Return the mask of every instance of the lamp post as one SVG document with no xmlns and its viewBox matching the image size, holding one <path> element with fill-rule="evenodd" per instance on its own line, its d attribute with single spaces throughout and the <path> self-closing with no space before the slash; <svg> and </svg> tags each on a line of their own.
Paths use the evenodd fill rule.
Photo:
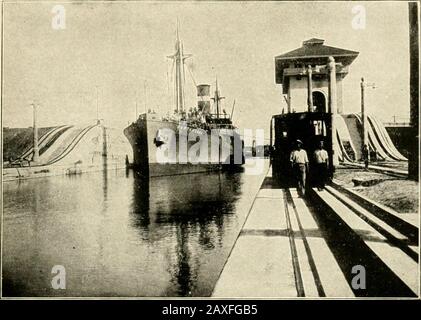
<svg viewBox="0 0 421 320">
<path fill-rule="evenodd" d="M 367 118 L 367 114 L 365 106 L 365 88 L 368 87 L 374 89 L 376 88 L 374 83 L 365 83 L 364 79 L 362 76 L 360 85 L 361 89 L 361 108 L 362 128 L 362 133 L 363 149 L 366 144 L 368 147 L 368 129 L 367 131 L 368 125 Z"/>
<path fill-rule="evenodd" d="M 37 103 L 35 100 L 31 105 L 33 108 L 33 156 L 32 161 L 34 164 L 38 163 L 39 159 L 39 154 L 38 137 L 37 118 Z"/>
<path fill-rule="evenodd" d="M 96 118 L 97 124 L 100 124 L 99 113 L 99 97 L 98 86 L 95 86 L 96 90 Z"/>
</svg>

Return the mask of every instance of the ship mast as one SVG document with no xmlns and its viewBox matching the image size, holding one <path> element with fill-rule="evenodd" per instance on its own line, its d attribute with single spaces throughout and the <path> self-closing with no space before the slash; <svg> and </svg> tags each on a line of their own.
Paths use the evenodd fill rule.
<svg viewBox="0 0 421 320">
<path fill-rule="evenodd" d="M 191 54 L 183 54 L 183 45 L 179 37 L 179 24 L 177 19 L 175 53 L 167 58 L 173 59 L 175 66 L 175 104 L 177 113 L 181 113 L 185 111 L 184 102 L 185 104 L 184 97 L 184 91 L 185 73 L 184 64 L 186 59 L 192 56 Z"/>
<path fill-rule="evenodd" d="M 218 87 L 218 82 L 216 77 L 216 83 L 215 94 L 213 98 L 211 98 L 216 106 L 217 118 L 219 118 L 219 113 L 220 101 L 223 99 L 225 99 L 225 97 L 221 97 L 220 94 Z"/>
</svg>

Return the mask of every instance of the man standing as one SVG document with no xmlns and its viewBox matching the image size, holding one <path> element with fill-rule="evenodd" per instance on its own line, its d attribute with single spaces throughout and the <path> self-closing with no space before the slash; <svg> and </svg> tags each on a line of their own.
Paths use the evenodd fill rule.
<svg viewBox="0 0 421 320">
<path fill-rule="evenodd" d="M 314 175 L 316 179 L 316 184 L 319 191 L 323 190 L 324 189 L 327 177 L 328 167 L 328 154 L 326 150 L 324 149 L 324 145 L 323 141 L 320 141 L 319 144 L 318 149 L 316 149 L 314 153 L 315 165 L 315 170 Z"/>
<path fill-rule="evenodd" d="M 369 149 L 366 143 L 363 147 L 362 155 L 364 162 L 365 166 L 365 170 L 368 170 L 369 160 Z"/>
<path fill-rule="evenodd" d="M 303 144 L 301 140 L 296 140 L 296 149 L 291 152 L 290 156 L 290 160 L 291 164 L 295 177 L 297 181 L 298 188 L 298 192 L 303 196 L 305 195 L 306 179 L 306 174 L 308 171 L 308 160 L 307 153 L 302 147 Z"/>
</svg>

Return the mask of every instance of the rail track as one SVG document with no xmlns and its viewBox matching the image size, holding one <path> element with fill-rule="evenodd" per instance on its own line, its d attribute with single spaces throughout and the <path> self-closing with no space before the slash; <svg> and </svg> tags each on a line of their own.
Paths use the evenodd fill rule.
<svg viewBox="0 0 421 320">
<path fill-rule="evenodd" d="M 296 189 L 280 184 L 270 169 L 256 196 L 219 277 L 213 292 L 213 297 L 407 297 L 411 298 L 419 296 L 419 224 L 408 218 L 349 189 L 343 188 L 335 180 L 322 191 L 310 188 L 304 197 L 299 196 Z M 364 271 L 364 285 L 355 287 L 356 268 Z"/>
<path fill-rule="evenodd" d="M 403 170 L 394 168 L 389 166 L 373 165 L 369 165 L 368 170 L 371 171 L 384 174 L 395 177 L 400 178 L 407 178 L 408 174 L 407 170 Z M 357 168 L 364 168 L 363 164 L 356 163 L 345 162 L 342 164 L 346 167 Z"/>
<path fill-rule="evenodd" d="M 352 284 L 354 266 L 363 266 L 367 273 L 367 285 L 365 290 L 351 288 L 356 296 L 371 296 L 414 297 L 419 295 L 419 230 L 418 226 L 404 219 L 402 215 L 384 206 L 362 196 L 351 190 L 344 188 L 334 182 L 323 191 L 312 189 L 309 193 L 308 201 L 311 207 L 316 207 L 318 212 L 314 215 L 320 227 L 324 230 L 328 244 L 340 266 L 348 282 Z"/>
</svg>

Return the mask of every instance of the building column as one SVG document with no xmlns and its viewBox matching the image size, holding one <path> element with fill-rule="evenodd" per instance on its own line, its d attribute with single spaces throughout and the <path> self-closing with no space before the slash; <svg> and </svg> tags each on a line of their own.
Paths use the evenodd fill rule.
<svg viewBox="0 0 421 320">
<path fill-rule="evenodd" d="M 36 164 L 39 160 L 39 144 L 38 137 L 37 118 L 37 105 L 35 102 L 32 104 L 33 108 L 33 132 L 33 155 L 32 162 Z"/>
<path fill-rule="evenodd" d="M 308 112 L 313 112 L 313 103 L 312 90 L 313 92 L 312 85 L 312 70 L 311 65 L 308 65 L 307 70 L 307 77 L 308 83 L 307 81 L 308 95 L 308 100 L 307 98 L 308 106 Z"/>
<path fill-rule="evenodd" d="M 339 114 L 343 114 L 343 81 L 342 83 L 343 77 L 341 73 L 338 73 L 337 78 L 337 94 L 338 98 L 337 105 L 337 113 Z"/>
<path fill-rule="evenodd" d="M 334 58 L 331 55 L 328 59 L 329 81 L 329 98 L 328 109 L 331 116 L 331 127 L 330 134 L 331 138 L 332 154 L 332 159 L 330 162 L 332 172 L 338 164 L 338 156 L 336 153 L 337 148 L 335 119 L 337 112 L 337 108 L 336 73 L 336 66 Z"/>
</svg>

